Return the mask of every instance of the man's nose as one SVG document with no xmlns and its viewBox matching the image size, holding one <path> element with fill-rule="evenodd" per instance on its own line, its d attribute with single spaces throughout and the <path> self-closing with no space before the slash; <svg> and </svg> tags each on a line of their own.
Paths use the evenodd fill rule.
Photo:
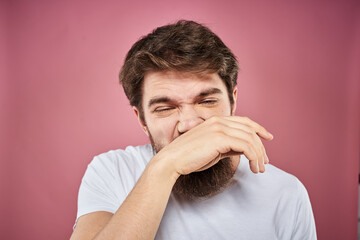
<svg viewBox="0 0 360 240">
<path fill-rule="evenodd" d="M 189 108 L 183 109 L 182 110 L 179 117 L 179 121 L 177 125 L 177 129 L 180 134 L 184 133 L 188 131 L 194 127 L 198 125 L 204 121 L 204 119 L 200 117 L 198 113 L 191 107 L 187 107 Z"/>
</svg>

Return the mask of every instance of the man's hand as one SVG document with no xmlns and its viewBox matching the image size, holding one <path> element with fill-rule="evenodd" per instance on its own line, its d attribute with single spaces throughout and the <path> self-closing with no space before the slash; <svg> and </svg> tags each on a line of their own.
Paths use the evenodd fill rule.
<svg viewBox="0 0 360 240">
<path fill-rule="evenodd" d="M 225 157 L 229 157 L 244 154 L 248 158 L 252 172 L 256 173 L 265 171 L 265 166 L 269 161 L 264 147 L 259 137 L 268 140 L 272 140 L 273 136 L 263 127 L 255 122 L 246 117 L 233 116 L 221 117 L 216 116 L 210 118 L 177 138 L 159 152 L 158 157 L 171 160 L 170 164 L 173 166 L 178 175 L 185 175 L 194 172 L 204 170 L 214 165 L 221 159 Z"/>
</svg>

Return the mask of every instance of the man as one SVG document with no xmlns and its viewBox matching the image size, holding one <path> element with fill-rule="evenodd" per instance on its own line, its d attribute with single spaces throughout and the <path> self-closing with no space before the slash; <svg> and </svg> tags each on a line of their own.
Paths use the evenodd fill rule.
<svg viewBox="0 0 360 240">
<path fill-rule="evenodd" d="M 128 53 L 120 74 L 120 80 L 142 128 L 149 137 L 152 145 L 128 147 L 124 150 L 111 151 L 98 156 L 90 163 L 82 181 L 79 192 L 77 222 L 71 239 L 253 239 L 316 239 L 315 223 L 308 195 L 305 188 L 297 178 L 269 164 L 268 158 L 260 138 L 271 141 L 273 136 L 263 127 L 246 117 L 235 116 L 237 92 L 236 86 L 238 67 L 235 57 L 219 38 L 206 27 L 195 22 L 185 20 L 158 28 L 135 43 Z"/>
</svg>

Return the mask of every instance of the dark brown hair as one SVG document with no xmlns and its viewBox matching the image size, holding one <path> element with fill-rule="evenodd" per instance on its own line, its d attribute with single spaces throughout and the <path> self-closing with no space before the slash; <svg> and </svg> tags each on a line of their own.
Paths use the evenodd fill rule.
<svg viewBox="0 0 360 240">
<path fill-rule="evenodd" d="M 226 85 L 231 106 L 233 104 L 232 91 L 236 85 L 237 81 L 238 66 L 236 58 L 229 48 L 222 42 L 220 38 L 216 35 L 208 28 L 193 21 L 181 20 L 173 24 L 171 24 L 156 28 L 153 32 L 143 37 L 134 44 L 127 54 L 124 64 L 120 72 L 120 82 L 131 105 L 138 108 L 140 115 L 143 121 L 142 96 L 142 86 L 145 73 L 149 71 L 163 71 L 168 70 L 192 72 L 192 73 L 211 72 L 217 72 Z"/>
</svg>

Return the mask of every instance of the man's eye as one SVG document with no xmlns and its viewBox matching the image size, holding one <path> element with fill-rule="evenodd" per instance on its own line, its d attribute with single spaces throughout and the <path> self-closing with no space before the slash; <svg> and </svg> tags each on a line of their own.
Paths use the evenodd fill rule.
<svg viewBox="0 0 360 240">
<path fill-rule="evenodd" d="M 217 100 L 215 99 L 208 99 L 201 101 L 200 104 L 207 105 L 213 105 L 217 103 Z"/>
<path fill-rule="evenodd" d="M 159 107 L 155 109 L 154 112 L 159 113 L 168 111 L 174 108 L 171 107 Z"/>
</svg>

